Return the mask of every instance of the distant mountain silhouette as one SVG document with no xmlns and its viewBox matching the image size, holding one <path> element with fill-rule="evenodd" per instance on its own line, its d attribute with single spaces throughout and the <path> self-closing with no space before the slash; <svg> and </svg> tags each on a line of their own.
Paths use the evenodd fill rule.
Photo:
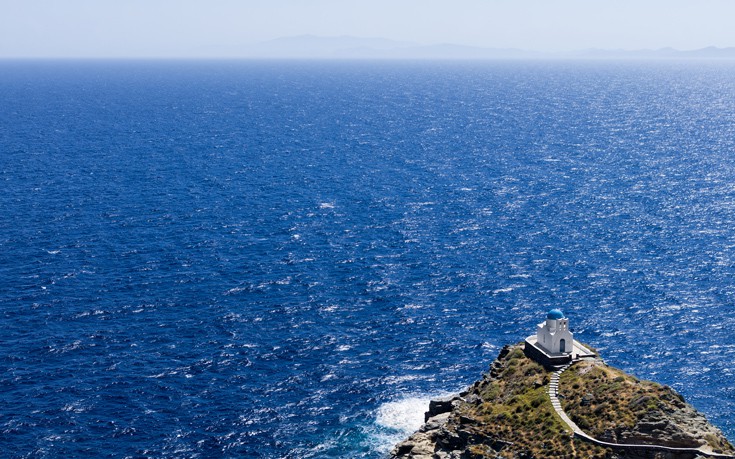
<svg viewBox="0 0 735 459">
<path fill-rule="evenodd" d="M 625 59 L 735 59 L 735 47 L 720 48 L 714 47 L 710 47 L 694 50 L 677 50 L 673 48 L 667 47 L 655 50 L 614 50 L 592 49 L 587 50 L 576 53 L 576 57 L 614 59 L 620 58 Z"/>
<path fill-rule="evenodd" d="M 380 38 L 361 38 L 348 36 L 330 37 L 322 37 L 310 35 L 301 35 L 303 36 L 284 37 L 256 44 L 244 50 L 248 56 L 272 58 L 329 58 L 362 57 L 363 53 L 366 57 L 388 51 L 419 46 L 414 43 L 397 41 Z"/>
<path fill-rule="evenodd" d="M 361 38 L 348 36 L 332 37 L 322 37 L 310 35 L 279 38 L 247 47 L 243 50 L 246 57 L 265 58 L 304 58 L 341 59 L 491 59 L 532 57 L 539 54 L 515 49 L 497 49 L 450 44 L 420 45 L 416 43 L 390 40 L 381 38 Z"/>
<path fill-rule="evenodd" d="M 671 59 L 735 59 L 735 47 L 725 48 L 709 47 L 696 50 L 683 51 L 670 48 L 665 48 L 654 50 L 617 50 L 591 49 L 574 52 L 556 53 L 534 52 L 511 48 L 490 48 L 450 44 L 422 45 L 416 43 L 379 38 L 362 38 L 350 36 L 324 37 L 309 35 L 284 37 L 241 48 L 237 54 L 241 57 L 273 59 L 504 59 Z"/>
</svg>

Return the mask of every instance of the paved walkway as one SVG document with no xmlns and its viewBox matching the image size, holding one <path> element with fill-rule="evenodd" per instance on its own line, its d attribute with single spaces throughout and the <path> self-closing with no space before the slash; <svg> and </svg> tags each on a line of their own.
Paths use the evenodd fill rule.
<svg viewBox="0 0 735 459">
<path fill-rule="evenodd" d="M 599 446 L 623 450 L 643 450 L 659 452 L 681 453 L 691 453 L 693 457 L 700 455 L 713 458 L 724 458 L 735 459 L 735 456 L 715 453 L 699 448 L 678 448 L 655 445 L 627 444 L 621 444 L 605 442 L 587 434 L 578 427 L 568 416 L 564 411 L 558 398 L 559 385 L 559 381 L 561 374 L 574 364 L 572 362 L 553 372 L 549 383 L 548 392 L 551 403 L 555 411 L 566 425 L 573 431 L 574 436 Z"/>
<path fill-rule="evenodd" d="M 568 427 L 573 431 L 575 435 L 585 436 L 586 435 L 567 415 L 564 411 L 558 398 L 558 392 L 560 375 L 569 368 L 573 364 L 569 364 L 565 365 L 553 373 L 549 384 L 548 393 L 553 407 L 556 412 Z"/>
</svg>

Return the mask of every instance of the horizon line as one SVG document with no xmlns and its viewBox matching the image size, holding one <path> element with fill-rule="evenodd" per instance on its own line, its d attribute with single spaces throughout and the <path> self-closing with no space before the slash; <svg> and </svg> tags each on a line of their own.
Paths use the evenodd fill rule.
<svg viewBox="0 0 735 459">
<path fill-rule="evenodd" d="M 651 48 L 613 48 L 591 47 L 568 50 L 538 50 L 514 47 L 496 47 L 445 42 L 425 44 L 376 36 L 327 35 L 301 34 L 275 38 L 248 44 L 213 45 L 198 47 L 188 54 L 177 51 L 162 52 L 149 54 L 121 53 L 117 55 L 72 52 L 52 54 L 44 53 L 16 55 L 0 53 L 0 60 L 208 60 L 420 60 L 475 61 L 498 60 L 718 60 L 735 59 L 735 46 L 722 46 L 711 45 L 690 49 L 682 49 L 666 46 Z"/>
</svg>

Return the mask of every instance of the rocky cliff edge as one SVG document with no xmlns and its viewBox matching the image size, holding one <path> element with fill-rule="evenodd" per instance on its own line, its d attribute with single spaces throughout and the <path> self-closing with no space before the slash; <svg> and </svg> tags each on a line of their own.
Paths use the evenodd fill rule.
<svg viewBox="0 0 735 459">
<path fill-rule="evenodd" d="M 430 402 L 423 426 L 406 440 L 395 446 L 391 453 L 391 459 L 500 459 L 593 458 L 666 459 L 686 459 L 735 456 L 735 449 L 719 430 L 672 389 L 653 382 L 639 380 L 596 359 L 576 363 L 562 374 L 559 383 L 559 398 L 565 413 L 588 435 L 610 443 L 660 446 L 700 450 L 696 452 L 658 451 L 654 449 L 604 447 L 576 438 L 552 407 L 548 394 L 548 386 L 553 370 L 543 367 L 524 354 L 522 344 L 504 347 L 485 375 L 466 390 L 453 397 Z"/>
</svg>

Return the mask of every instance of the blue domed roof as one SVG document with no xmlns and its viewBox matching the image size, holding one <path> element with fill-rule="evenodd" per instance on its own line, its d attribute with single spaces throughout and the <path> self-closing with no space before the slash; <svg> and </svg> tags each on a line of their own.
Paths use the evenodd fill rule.
<svg viewBox="0 0 735 459">
<path fill-rule="evenodd" d="M 561 310 L 557 309 L 553 309 L 549 311 L 547 315 L 547 319 L 551 319 L 556 320 L 565 318 L 564 317 L 564 315 Z"/>
</svg>

